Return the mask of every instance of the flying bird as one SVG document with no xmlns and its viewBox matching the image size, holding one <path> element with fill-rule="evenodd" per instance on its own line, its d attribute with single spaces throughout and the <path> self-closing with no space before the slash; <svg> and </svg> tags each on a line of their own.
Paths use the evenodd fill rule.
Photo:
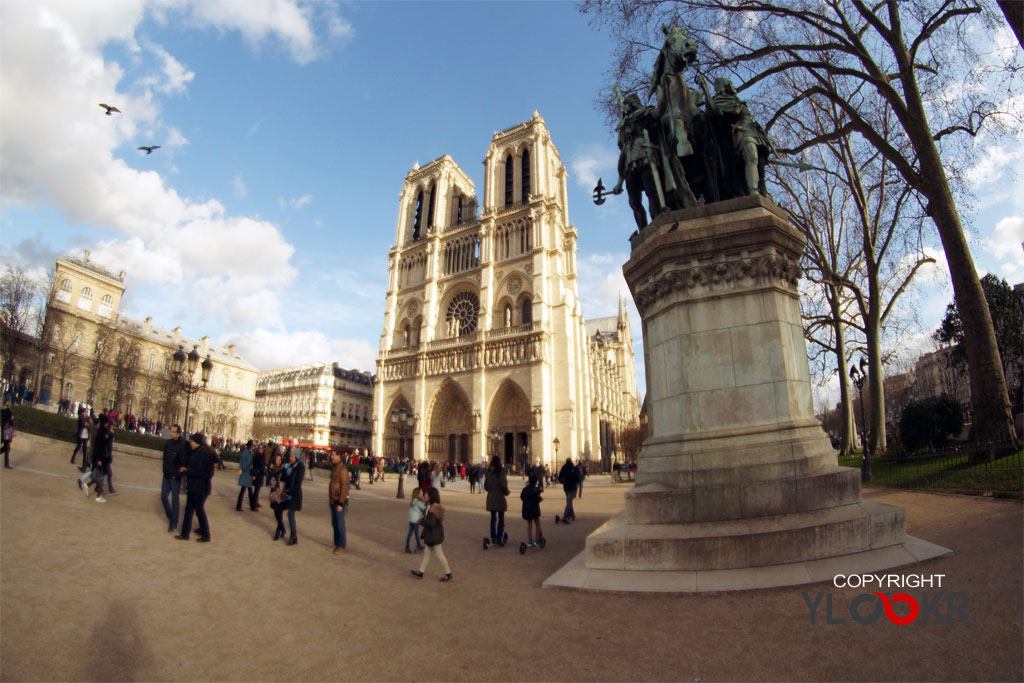
<svg viewBox="0 0 1024 683">
<path fill-rule="evenodd" d="M 162 147 L 155 145 L 153 146 L 143 146 L 136 148 L 139 150 L 145 150 L 148 156 L 150 154 L 155 150 Z"/>
<path fill-rule="evenodd" d="M 109 116 L 114 112 L 121 113 L 121 112 L 118 108 L 102 103 L 98 105 L 106 110 L 106 115 Z"/>
</svg>

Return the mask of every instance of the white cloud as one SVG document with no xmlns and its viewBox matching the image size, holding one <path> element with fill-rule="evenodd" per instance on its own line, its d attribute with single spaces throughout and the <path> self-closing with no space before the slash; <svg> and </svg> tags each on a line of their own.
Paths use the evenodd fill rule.
<svg viewBox="0 0 1024 683">
<path fill-rule="evenodd" d="M 291 206 L 296 209 L 300 209 L 311 202 L 313 198 L 312 195 L 308 193 L 298 198 L 292 199 L 290 202 Z"/>
<path fill-rule="evenodd" d="M 608 188 L 614 186 L 617 176 L 617 165 L 619 154 L 616 149 L 604 146 L 591 145 L 579 154 L 574 155 L 570 163 L 572 174 L 578 185 L 589 192 L 596 186 L 599 176 L 604 181 L 604 185 Z"/>
<path fill-rule="evenodd" d="M 194 79 L 195 74 L 182 65 L 175 57 L 167 52 L 162 46 L 150 43 L 147 47 L 156 55 L 161 65 L 161 71 L 159 75 L 151 74 L 142 80 L 144 86 L 155 88 L 158 92 L 169 95 L 185 93 L 186 85 Z"/>
<path fill-rule="evenodd" d="M 996 225 L 990 237 L 984 241 L 984 249 L 994 255 L 1000 262 L 1000 274 L 1012 284 L 1024 280 L 1024 224 L 1024 217 L 1015 215 L 1003 218 Z"/>
<path fill-rule="evenodd" d="M 201 0 L 191 4 L 189 8 L 189 19 L 201 26 L 211 26 L 220 30 L 238 30 L 255 49 L 273 37 L 282 42 L 295 61 L 305 65 L 318 57 L 318 48 L 308 9 L 290 0 L 248 0 L 242 3 L 235 0 Z"/>
<path fill-rule="evenodd" d="M 176 127 L 170 127 L 162 144 L 164 147 L 171 148 L 179 148 L 190 143 Z"/>
<path fill-rule="evenodd" d="M 247 195 L 247 189 L 240 175 L 236 175 L 232 181 L 232 185 L 234 196 L 238 198 L 245 198 Z"/>
<path fill-rule="evenodd" d="M 293 332 L 277 331 L 260 328 L 241 336 L 230 336 L 224 343 L 236 343 L 239 354 L 262 371 L 267 371 L 307 363 L 321 362 L 325 363 L 338 362 L 341 367 L 373 371 L 378 350 L 364 339 L 330 339 L 321 331 L 307 330 Z"/>
</svg>

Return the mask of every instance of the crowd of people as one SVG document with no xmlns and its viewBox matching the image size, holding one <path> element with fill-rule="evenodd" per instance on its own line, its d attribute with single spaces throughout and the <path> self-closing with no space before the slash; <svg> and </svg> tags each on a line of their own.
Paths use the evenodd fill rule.
<svg viewBox="0 0 1024 683">
<path fill-rule="evenodd" d="M 510 468 L 496 455 L 488 463 L 466 464 L 402 461 L 378 458 L 367 452 L 345 454 L 332 450 L 328 456 L 331 468 L 328 498 L 333 531 L 332 554 L 343 554 L 348 546 L 345 521 L 350 501 L 350 489 L 359 486 L 360 465 L 367 467 L 369 483 L 383 480 L 386 466 L 403 476 L 415 472 L 417 485 L 411 494 L 405 552 L 424 554 L 420 567 L 410 572 L 420 579 L 435 555 L 443 570 L 442 581 L 451 581 L 452 571 L 443 550 L 445 513 L 439 489 L 458 479 L 469 482 L 470 492 L 486 494 L 485 506 L 490 515 L 490 542 L 505 543 L 505 514 L 508 509 Z M 160 497 L 168 525 L 166 530 L 180 540 L 190 540 L 195 519 L 197 542 L 211 542 L 212 531 L 205 507 L 220 456 L 201 431 L 184 435 L 179 424 L 171 425 L 163 449 Z M 268 500 L 276 521 L 273 542 L 288 536 L 287 546 L 298 544 L 297 513 L 303 509 L 302 487 L 308 470 L 318 463 L 313 454 L 271 442 L 257 444 L 251 439 L 239 449 L 236 512 L 260 510 L 261 489 L 268 488 Z M 117 495 L 113 480 L 114 428 L 119 418 L 109 413 L 94 414 L 88 405 L 77 406 L 75 445 L 69 461 L 76 466 L 81 453 L 79 488 L 100 503 L 106 503 L 105 495 Z M 560 482 L 566 498 L 562 519 L 574 520 L 573 500 L 582 496 L 583 481 L 587 476 L 586 465 L 568 458 L 556 474 L 540 463 L 526 469 L 527 482 L 520 494 L 523 520 L 527 523 L 528 546 L 538 545 L 543 538 L 540 521 L 543 488 Z M 1 416 L 5 467 L 10 468 L 9 453 L 15 430 L 10 400 L 5 400 Z M 181 493 L 185 493 L 185 511 L 180 510 Z M 122 417 L 132 425 L 133 416 Z"/>
</svg>

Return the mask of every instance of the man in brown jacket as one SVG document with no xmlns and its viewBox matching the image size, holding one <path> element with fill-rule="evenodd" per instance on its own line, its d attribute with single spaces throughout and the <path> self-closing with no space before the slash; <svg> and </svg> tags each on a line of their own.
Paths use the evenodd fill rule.
<svg viewBox="0 0 1024 683">
<path fill-rule="evenodd" d="M 339 453 L 332 451 L 330 458 L 333 465 L 331 480 L 329 486 L 329 503 L 334 535 L 334 546 L 331 550 L 335 554 L 339 554 L 345 551 L 347 543 L 346 538 L 345 517 L 348 507 L 350 483 L 350 474 Z"/>
</svg>

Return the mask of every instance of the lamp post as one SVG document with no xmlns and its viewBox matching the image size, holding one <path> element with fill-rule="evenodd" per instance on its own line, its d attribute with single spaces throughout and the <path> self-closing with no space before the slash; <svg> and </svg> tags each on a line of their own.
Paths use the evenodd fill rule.
<svg viewBox="0 0 1024 683">
<path fill-rule="evenodd" d="M 560 442 L 557 436 L 552 441 L 554 452 L 554 461 L 552 467 L 552 474 L 553 477 L 558 470 L 558 453 Z"/>
<path fill-rule="evenodd" d="M 491 456 L 494 457 L 499 456 L 499 446 L 501 435 L 501 429 L 496 426 L 490 429 L 491 449 Z"/>
<path fill-rule="evenodd" d="M 213 367 L 213 363 L 209 355 L 200 365 L 199 361 L 200 355 L 195 345 L 187 355 L 180 346 L 173 356 L 174 365 L 172 371 L 172 378 L 186 395 L 186 408 L 184 424 L 184 433 L 189 435 L 189 417 L 191 397 L 207 386 Z M 195 374 L 197 367 L 201 367 L 201 377 L 199 382 L 195 381 Z"/>
<path fill-rule="evenodd" d="M 868 426 L 865 417 L 865 413 L 862 389 L 866 378 L 867 362 L 862 356 L 858 365 L 851 365 L 850 372 L 851 378 L 858 390 L 860 402 L 860 409 L 862 421 L 862 448 L 863 452 L 862 465 L 862 483 L 866 483 L 870 481 L 872 477 L 870 462 L 870 452 L 868 434 Z"/>
<path fill-rule="evenodd" d="M 404 408 L 394 408 L 391 413 L 391 422 L 399 436 L 399 458 L 401 471 L 398 476 L 398 486 L 396 498 L 405 499 L 404 486 L 404 482 L 405 474 L 404 470 L 405 464 L 405 443 L 407 436 L 411 431 L 414 424 L 414 418 L 413 414 Z"/>
</svg>

